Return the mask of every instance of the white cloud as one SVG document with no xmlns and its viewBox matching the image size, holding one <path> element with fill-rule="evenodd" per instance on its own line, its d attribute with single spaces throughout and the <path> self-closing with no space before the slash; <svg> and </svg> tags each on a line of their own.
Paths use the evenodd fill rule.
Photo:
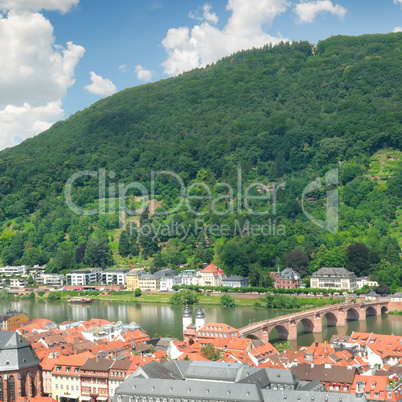
<svg viewBox="0 0 402 402">
<path fill-rule="evenodd" d="M 394 28 L 393 32 L 396 32 L 394 33 L 398 32 L 402 32 L 402 26 L 398 26 Z"/>
<path fill-rule="evenodd" d="M 137 65 L 135 68 L 135 71 L 139 80 L 144 82 L 148 82 L 152 80 L 153 75 L 152 71 L 144 69 L 141 65 Z"/>
<path fill-rule="evenodd" d="M 61 100 L 67 93 L 67 89 L 75 83 L 74 74 L 75 67 L 86 50 L 82 47 L 68 42 L 65 47 L 55 44 L 52 25 L 42 14 L 36 13 L 10 11 L 7 16 L 0 15 L 0 53 L 8 57 L 0 57 L 0 148 L 15 145 L 18 141 L 17 137 L 23 139 L 30 137 L 48 128 L 55 120 L 62 117 Z"/>
<path fill-rule="evenodd" d="M 0 10 L 5 11 L 13 10 L 18 11 L 30 11 L 34 12 L 42 10 L 56 11 L 60 11 L 64 13 L 68 12 L 71 8 L 78 5 L 79 0 L 0 0 Z"/>
<path fill-rule="evenodd" d="M 11 11 L 6 18 L 0 18 L 0 54 L 8 56 L 0 58 L 0 105 L 14 104 L 18 106 L 26 102 L 35 105 L 42 104 L 65 97 L 68 87 L 74 84 L 74 70 L 79 60 L 85 52 L 84 48 L 69 42 L 65 48 L 54 44 L 53 28 L 49 21 L 42 15 L 29 13 L 17 14 Z"/>
<path fill-rule="evenodd" d="M 211 12 L 212 6 L 207 3 L 203 5 L 202 10 L 202 16 L 200 16 L 198 12 L 194 14 L 194 13 L 190 11 L 189 16 L 190 18 L 201 21 L 205 20 L 213 24 L 217 24 L 219 20 L 219 19 L 216 14 Z"/>
<path fill-rule="evenodd" d="M 163 8 L 163 4 L 161 4 L 159 0 L 157 0 L 152 3 L 152 4 L 148 6 L 148 9 L 152 11 L 158 10 Z"/>
<path fill-rule="evenodd" d="M 123 72 L 127 72 L 128 71 L 127 69 L 127 65 L 123 64 L 125 65 L 120 65 L 119 68 L 119 70 Z"/>
<path fill-rule="evenodd" d="M 226 26 L 221 30 L 206 21 L 192 28 L 184 27 L 169 29 L 162 43 L 168 53 L 168 57 L 163 64 L 165 73 L 172 75 L 211 63 L 221 58 L 239 50 L 262 46 L 268 43 L 275 44 L 282 40 L 288 40 L 280 37 L 274 37 L 268 34 L 263 30 L 263 26 L 271 23 L 276 16 L 284 12 L 289 5 L 289 0 L 228 0 L 227 8 L 232 13 Z"/>
<path fill-rule="evenodd" d="M 0 110 L 0 149 L 13 146 L 26 139 L 46 130 L 53 124 L 48 121 L 55 121 L 59 119 L 63 116 L 63 111 L 61 107 L 61 100 L 50 102 L 43 106 L 33 107 L 27 103 L 22 106 L 7 105 L 3 110 Z"/>
<path fill-rule="evenodd" d="M 205 20 L 214 24 L 217 24 L 219 20 L 219 19 L 215 13 L 211 13 L 211 9 L 212 9 L 211 5 L 207 4 L 204 4 L 203 9 L 203 16 Z"/>
<path fill-rule="evenodd" d="M 394 0 L 394 4 L 398 4 L 401 5 L 402 8 L 402 0 Z"/>
<path fill-rule="evenodd" d="M 344 17 L 347 11 L 345 8 L 337 4 L 334 5 L 331 0 L 317 0 L 315 1 L 310 1 L 306 2 L 304 1 L 300 3 L 295 6 L 294 11 L 299 18 L 299 23 L 309 23 L 313 22 L 317 14 L 326 12 L 331 14 L 340 18 Z"/>
<path fill-rule="evenodd" d="M 90 73 L 90 77 L 92 82 L 92 84 L 86 86 L 85 89 L 90 92 L 97 95 L 107 96 L 112 95 L 117 92 L 117 91 L 116 87 L 111 80 L 107 79 L 104 78 L 98 75 L 91 71 Z"/>
</svg>

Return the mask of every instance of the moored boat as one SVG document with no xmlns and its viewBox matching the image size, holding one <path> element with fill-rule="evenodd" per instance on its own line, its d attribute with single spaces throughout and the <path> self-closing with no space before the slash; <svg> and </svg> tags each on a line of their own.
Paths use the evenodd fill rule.
<svg viewBox="0 0 402 402">
<path fill-rule="evenodd" d="M 73 297 L 69 299 L 68 300 L 69 303 L 80 304 L 85 304 L 92 303 L 93 301 L 93 299 L 91 299 L 84 297 Z"/>
</svg>

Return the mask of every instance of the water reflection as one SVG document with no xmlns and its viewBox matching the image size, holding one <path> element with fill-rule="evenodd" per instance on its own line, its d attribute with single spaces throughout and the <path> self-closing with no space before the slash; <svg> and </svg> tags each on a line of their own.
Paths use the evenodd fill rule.
<svg viewBox="0 0 402 402">
<path fill-rule="evenodd" d="M 41 300 L 1 301 L 0 303 L 0 312 L 4 313 L 9 309 L 26 312 L 29 317 L 47 318 L 58 323 L 69 320 L 73 321 L 88 320 L 92 318 L 101 318 L 113 321 L 120 321 L 127 323 L 134 321 L 139 324 L 151 337 L 156 334 L 173 336 L 182 339 L 182 307 L 163 304 L 122 303 L 97 301 L 89 305 L 76 305 L 63 302 L 49 302 Z M 298 326 L 299 333 L 297 341 L 290 341 L 293 348 L 303 345 L 310 345 L 315 341 L 323 342 L 330 339 L 334 335 L 341 335 L 350 334 L 354 331 L 369 332 L 389 334 L 393 333 L 397 335 L 402 333 L 402 316 L 394 315 L 384 315 L 380 316 L 371 316 L 361 321 L 349 321 L 345 327 L 327 327 L 324 321 L 323 332 L 318 334 L 304 333 L 302 325 Z M 236 328 L 240 328 L 251 323 L 290 313 L 289 311 L 271 310 L 248 308 L 241 308 L 227 309 L 216 306 L 204 306 L 203 309 L 205 313 L 207 322 L 224 322 Z M 192 310 L 194 319 L 197 306 L 193 306 Z M 278 341 L 271 336 L 270 338 L 274 343 Z"/>
</svg>

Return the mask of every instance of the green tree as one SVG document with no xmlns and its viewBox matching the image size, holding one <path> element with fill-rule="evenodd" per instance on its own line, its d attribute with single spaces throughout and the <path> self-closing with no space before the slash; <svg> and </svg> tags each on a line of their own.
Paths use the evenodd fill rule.
<svg viewBox="0 0 402 402">
<path fill-rule="evenodd" d="M 220 360 L 222 358 L 223 352 L 220 350 L 214 348 L 213 344 L 207 344 L 205 347 L 201 348 L 201 352 L 202 356 L 203 356 L 209 360 L 214 361 Z"/>
<path fill-rule="evenodd" d="M 35 281 L 32 275 L 30 275 L 27 280 L 27 284 L 30 286 L 34 285 L 35 283 Z"/>
<path fill-rule="evenodd" d="M 283 352 L 285 350 L 291 350 L 292 348 L 289 342 L 287 340 L 286 342 L 282 342 L 275 345 L 275 349 L 276 348 L 278 352 Z"/>
<path fill-rule="evenodd" d="M 198 295 L 194 292 L 190 290 L 184 290 L 174 293 L 170 298 L 169 303 L 173 305 L 185 305 L 186 303 L 190 305 L 194 304 L 198 302 Z"/>
<path fill-rule="evenodd" d="M 386 258 L 391 264 L 395 264 L 400 262 L 401 260 L 398 252 L 392 243 L 390 243 L 387 248 L 386 253 Z"/>
<path fill-rule="evenodd" d="M 123 257 L 127 257 L 130 253 L 130 246 L 129 237 L 126 231 L 125 230 L 121 232 L 119 239 L 118 251 L 121 256 Z"/>
<path fill-rule="evenodd" d="M 107 238 L 102 238 L 95 236 L 88 239 L 86 247 L 85 252 L 84 260 L 87 266 L 97 267 L 101 267 L 103 268 L 112 265 L 113 261 L 112 252 Z"/>
<path fill-rule="evenodd" d="M 287 254 L 286 258 L 287 264 L 287 266 L 297 271 L 302 277 L 306 275 L 309 265 L 309 259 L 307 255 L 302 251 L 298 249 L 294 251 Z"/>
<path fill-rule="evenodd" d="M 52 301 L 56 300 L 60 300 L 61 299 L 61 295 L 60 292 L 52 291 L 54 292 L 50 292 L 47 298 Z"/>
<path fill-rule="evenodd" d="M 0 300 L 4 300 L 8 299 L 10 295 L 9 294 L 7 290 L 5 289 L 0 289 Z"/>
<path fill-rule="evenodd" d="M 142 255 L 146 258 L 153 255 L 159 251 L 158 241 L 155 232 L 153 222 L 149 219 L 148 212 L 148 207 L 146 207 L 140 217 L 140 225 L 139 244 L 142 250 Z"/>
<path fill-rule="evenodd" d="M 134 296 L 136 297 L 140 297 L 142 294 L 141 290 L 140 288 L 136 288 L 134 292 Z"/>
<path fill-rule="evenodd" d="M 227 294 L 220 296 L 220 305 L 224 307 L 234 307 L 236 306 L 235 299 L 231 296 Z"/>
<path fill-rule="evenodd" d="M 347 247 L 346 256 L 346 268 L 354 273 L 358 276 L 366 276 L 368 273 L 368 269 L 370 264 L 369 251 L 370 251 L 366 245 L 362 243 L 355 243 Z"/>
</svg>

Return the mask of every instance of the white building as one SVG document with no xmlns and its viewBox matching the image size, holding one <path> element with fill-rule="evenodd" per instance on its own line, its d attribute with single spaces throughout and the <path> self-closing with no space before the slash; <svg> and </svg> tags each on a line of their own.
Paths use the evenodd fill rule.
<svg viewBox="0 0 402 402">
<path fill-rule="evenodd" d="M 395 301 L 400 302 L 402 301 L 402 293 L 400 292 L 396 292 L 395 294 L 391 295 L 391 301 Z"/>
<path fill-rule="evenodd" d="M 10 279 L 10 287 L 13 288 L 18 288 L 25 287 L 26 283 L 26 281 L 25 280 L 17 279 Z"/>
<path fill-rule="evenodd" d="M 38 274 L 35 278 L 35 282 L 40 285 L 47 285 L 50 287 L 62 287 L 64 283 L 64 275 L 56 274 L 50 274 L 40 273 L 42 274 Z"/>
<path fill-rule="evenodd" d="M 379 295 L 375 292 L 374 291 L 370 291 L 367 295 L 366 293 L 366 300 L 373 301 L 377 300 L 378 298 L 379 300 Z"/>
<path fill-rule="evenodd" d="M 110 284 L 122 285 L 126 285 L 127 281 L 127 275 L 130 271 L 130 269 L 107 269 L 102 272 L 101 280 L 103 284 L 112 285 Z"/>
<path fill-rule="evenodd" d="M 115 393 L 116 388 L 122 384 L 125 379 L 128 375 L 128 371 L 132 363 L 130 360 L 115 360 L 109 371 L 109 379 L 108 383 L 110 400 L 112 400 Z"/>
<path fill-rule="evenodd" d="M 373 287 L 377 287 L 379 286 L 378 282 L 371 280 L 367 277 L 362 277 L 364 278 L 357 278 L 357 289 L 361 289 L 362 287 L 366 285 L 370 288 Z"/>
<path fill-rule="evenodd" d="M 0 267 L 0 274 L 3 275 L 10 275 L 8 276 L 15 275 L 24 275 L 26 272 L 28 268 L 27 266 L 23 265 L 21 266 L 12 266 Z"/>
<path fill-rule="evenodd" d="M 218 286 L 222 286 L 222 280 L 227 277 L 226 276 L 223 270 L 212 264 L 209 264 L 206 268 L 202 269 L 199 273 L 200 276 L 199 283 L 200 286 L 212 286 L 216 287 Z"/>
<path fill-rule="evenodd" d="M 241 276 L 230 276 L 232 277 L 224 278 L 223 278 L 222 282 L 222 286 L 226 286 L 234 288 L 244 287 L 248 287 L 249 285 L 248 279 Z"/>
<path fill-rule="evenodd" d="M 162 277 L 160 280 L 160 291 L 169 291 L 169 292 L 173 290 L 173 286 L 176 285 L 181 285 L 181 282 L 179 277 L 177 276 L 165 276 L 167 277 Z"/>
<path fill-rule="evenodd" d="M 156 291 L 160 289 L 160 277 L 159 277 L 154 274 L 143 274 L 139 277 L 138 282 L 138 287 L 143 291 Z"/>
<path fill-rule="evenodd" d="M 327 268 L 325 267 L 312 274 L 310 278 L 311 288 L 318 289 L 335 289 L 341 291 L 354 291 L 357 287 L 357 278 L 355 274 L 351 272 L 344 268 Z"/>
<path fill-rule="evenodd" d="M 101 268 L 89 268 L 87 269 L 83 269 L 74 271 L 71 273 L 66 275 L 67 285 L 76 286 L 85 286 L 96 283 L 101 282 L 101 276 L 102 272 Z"/>
<path fill-rule="evenodd" d="M 179 285 L 191 285 L 195 286 L 199 285 L 199 271 L 193 270 L 184 270 L 179 273 L 178 277 Z"/>
<path fill-rule="evenodd" d="M 168 268 L 158 271 L 156 271 L 153 275 L 157 278 L 159 278 L 159 290 L 166 291 L 171 291 L 173 285 L 178 284 L 177 281 L 177 274 L 175 270 L 169 269 Z"/>
</svg>

